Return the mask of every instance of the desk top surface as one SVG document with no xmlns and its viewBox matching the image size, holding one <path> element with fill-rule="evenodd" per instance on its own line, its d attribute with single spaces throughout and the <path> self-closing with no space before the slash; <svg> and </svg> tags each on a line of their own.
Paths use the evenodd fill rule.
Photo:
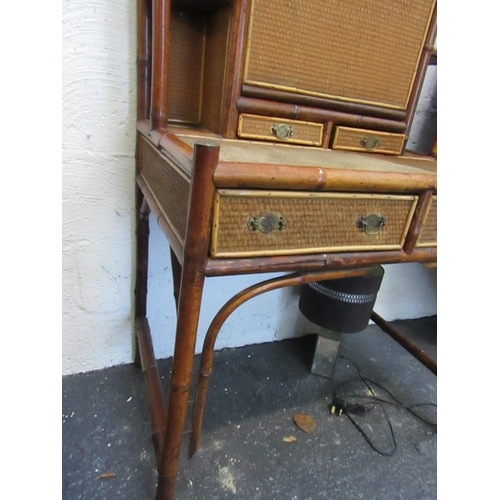
<svg viewBox="0 0 500 500">
<path fill-rule="evenodd" d="M 192 174 L 194 147 L 197 142 L 209 142 L 220 146 L 219 163 L 214 174 L 215 187 L 222 188 L 289 189 L 298 190 L 331 191 L 390 192 L 397 193 L 417 192 L 429 189 L 437 191 L 437 163 L 435 159 L 394 156 L 369 153 L 357 153 L 303 146 L 289 145 L 242 140 L 223 139 L 216 135 L 200 133 L 184 128 L 154 131 L 147 130 L 145 123 L 139 123 L 138 130 L 158 147 L 158 151 L 174 162 L 190 178 Z"/>
<path fill-rule="evenodd" d="M 266 143 L 251 141 L 210 138 L 208 140 L 220 146 L 220 161 L 230 163 L 267 164 L 295 167 L 318 167 L 332 169 L 386 172 L 436 174 L 436 161 L 429 159 L 421 159 L 397 157 L 368 153 L 360 153 L 321 149 L 316 147 L 296 146 L 273 143 Z M 175 134 L 181 141 L 193 148 L 196 142 L 202 140 L 207 141 L 206 137 Z"/>
</svg>

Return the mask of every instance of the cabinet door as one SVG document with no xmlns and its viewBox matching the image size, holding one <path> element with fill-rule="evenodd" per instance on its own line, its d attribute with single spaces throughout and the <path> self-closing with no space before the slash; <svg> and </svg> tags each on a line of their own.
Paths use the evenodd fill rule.
<svg viewBox="0 0 500 500">
<path fill-rule="evenodd" d="M 402 110 L 406 109 L 434 8 L 435 0 L 252 0 L 248 32 L 243 80 L 246 84 L 351 102 L 367 104 Z"/>
</svg>

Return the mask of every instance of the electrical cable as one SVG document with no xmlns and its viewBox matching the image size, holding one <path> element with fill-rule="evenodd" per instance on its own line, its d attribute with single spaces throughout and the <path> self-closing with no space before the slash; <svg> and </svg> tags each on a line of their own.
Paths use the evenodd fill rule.
<svg viewBox="0 0 500 500">
<path fill-rule="evenodd" d="M 343 359 L 350 363 L 356 370 L 359 378 L 346 380 L 342 383 L 335 386 L 331 407 L 331 413 L 339 416 L 344 414 L 365 439 L 372 449 L 383 456 L 389 456 L 394 455 L 397 449 L 397 445 L 392 425 L 384 405 L 388 405 L 404 409 L 425 424 L 437 428 L 437 424 L 427 419 L 416 413 L 415 409 L 422 407 L 437 407 L 436 403 L 422 403 L 408 406 L 400 401 L 388 390 L 378 383 L 362 375 L 357 365 L 350 359 L 343 355 L 339 355 L 339 358 Z M 353 417 L 357 415 L 365 415 L 376 408 L 380 408 L 382 411 L 389 429 L 393 448 L 388 451 L 382 450 L 375 445 L 366 433 Z M 341 399 L 338 395 L 339 389 L 358 381 L 362 382 L 369 393 L 364 395 L 356 394 L 346 394 Z M 375 387 L 385 392 L 393 401 L 388 400 L 376 395 L 374 389 Z M 352 399 L 362 399 L 362 402 L 350 403 L 346 401 L 347 398 Z"/>
</svg>

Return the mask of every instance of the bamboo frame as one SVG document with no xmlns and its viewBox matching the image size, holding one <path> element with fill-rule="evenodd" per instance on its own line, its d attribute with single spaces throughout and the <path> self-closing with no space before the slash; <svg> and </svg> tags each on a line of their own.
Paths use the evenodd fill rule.
<svg viewBox="0 0 500 500">
<path fill-rule="evenodd" d="M 148 268 L 149 224 L 148 220 L 150 209 L 144 196 L 138 185 L 136 183 L 136 272 L 134 293 L 135 299 L 135 317 L 146 317 L 147 311 L 147 284 Z M 137 367 L 141 365 L 139 342 L 136 334 L 135 339 L 134 363 Z"/>
<path fill-rule="evenodd" d="M 419 237 L 433 198 L 431 191 L 427 191 L 420 196 L 416 207 L 414 216 L 409 228 L 407 237 L 404 244 L 404 248 L 405 252 L 410 253 L 415 249 Z"/>
<path fill-rule="evenodd" d="M 187 231 L 183 251 L 184 258 L 182 266 L 174 356 L 170 386 L 170 393 L 164 447 L 158 474 L 157 500 L 165 500 L 173 498 L 187 407 L 193 367 L 195 345 L 204 281 L 204 267 L 208 252 L 211 208 L 215 190 L 212 180 L 214 171 L 218 162 L 219 148 L 209 143 L 200 143 L 195 145 L 194 154 L 194 166 L 190 196 L 190 205 Z"/>
<path fill-rule="evenodd" d="M 151 91 L 151 126 L 153 130 L 161 128 L 166 128 L 168 123 L 168 72 L 170 49 L 169 37 L 171 13 L 171 0 L 152 0 L 153 4 L 152 15 L 152 68 Z"/>
<path fill-rule="evenodd" d="M 411 129 L 412 123 L 415 116 L 419 96 L 423 86 L 426 72 L 426 69 L 430 63 L 433 52 L 436 39 L 437 29 L 437 2 L 435 2 L 426 39 L 423 48 L 421 59 L 417 71 L 417 75 L 414 80 L 406 112 L 406 119 L 405 121 L 408 127 L 408 131 Z"/>
<path fill-rule="evenodd" d="M 229 276 L 267 272 L 281 272 L 294 271 L 298 269 L 315 271 L 328 269 L 358 267 L 379 264 L 390 264 L 416 262 L 432 265 L 437 261 L 437 248 L 417 248 L 409 255 L 403 250 L 386 250 L 374 252 L 370 251 L 360 252 L 346 252 L 315 254 L 293 255 L 261 257 L 230 259 L 208 259 L 205 268 L 206 277 L 217 276 Z"/>
<path fill-rule="evenodd" d="M 238 99 L 240 94 L 242 75 L 242 48 L 244 44 L 246 31 L 247 0 L 234 0 L 231 16 L 231 29 L 229 35 L 228 45 L 229 49 L 227 56 L 224 83 L 225 88 L 224 97 L 221 108 L 221 135 L 230 138 L 235 138 L 238 116 L 238 112 L 234 104 Z"/>
<path fill-rule="evenodd" d="M 433 241 L 420 243 L 420 239 L 422 235 L 423 228 L 424 228 L 432 205 L 437 203 L 437 195 L 433 195 L 428 197 L 430 198 L 425 211 L 419 219 L 421 222 L 421 227 L 418 228 L 416 237 L 415 246 L 419 248 L 432 247 L 437 247 L 437 241 L 431 242 Z"/>
<path fill-rule="evenodd" d="M 357 127 L 361 126 L 370 129 L 398 133 L 403 133 L 407 131 L 407 126 L 405 122 L 387 119 L 373 116 L 369 116 L 330 109 L 315 108 L 315 107 L 275 101 L 266 101 L 249 97 L 240 97 L 237 101 L 237 108 L 240 113 L 244 113 L 293 119 L 322 122 L 331 121 L 335 125 L 341 125 Z"/>
<path fill-rule="evenodd" d="M 330 109 L 352 114 L 359 114 L 392 120 L 401 121 L 405 119 L 406 115 L 406 111 L 395 110 L 341 101 L 337 101 L 320 97 L 299 94 L 287 92 L 275 89 L 268 89 L 261 87 L 254 87 L 250 85 L 242 84 L 241 96 L 270 101 L 275 101 L 294 104 L 299 104 L 305 106 Z"/>
<path fill-rule="evenodd" d="M 303 285 L 309 282 L 344 278 L 364 275 L 369 269 L 351 269 L 347 270 L 324 271 L 313 273 L 297 273 L 264 281 L 249 287 L 234 296 L 222 307 L 214 318 L 206 334 L 202 354 L 197 390 L 194 405 L 189 456 L 191 458 L 197 450 L 201 437 L 203 414 L 209 378 L 212 372 L 212 365 L 215 343 L 220 330 L 227 319 L 236 309 L 249 300 L 264 293 L 286 287 Z"/>
<path fill-rule="evenodd" d="M 437 362 L 434 360 L 420 348 L 414 344 L 406 337 L 393 325 L 387 322 L 375 312 L 373 311 L 371 315 L 371 320 L 381 328 L 384 332 L 388 334 L 434 374 L 437 375 Z"/>
<path fill-rule="evenodd" d="M 294 167 L 293 174 L 289 166 L 269 163 L 254 164 L 231 162 L 222 162 L 216 172 L 214 180 L 219 188 L 245 188 L 325 191 L 339 189 L 346 192 L 361 192 L 390 193 L 407 192 L 409 184 L 417 192 L 437 189 L 437 178 L 424 173 L 417 172 L 410 174 L 395 172 L 363 171 L 362 176 L 358 170 L 302 166 Z"/>
</svg>

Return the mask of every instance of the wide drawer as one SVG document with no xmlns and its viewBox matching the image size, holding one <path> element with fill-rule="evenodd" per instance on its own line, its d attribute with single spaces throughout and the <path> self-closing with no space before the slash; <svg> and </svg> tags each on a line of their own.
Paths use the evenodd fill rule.
<svg viewBox="0 0 500 500">
<path fill-rule="evenodd" d="M 437 196 L 433 196 L 427 213 L 424 220 L 422 230 L 416 245 L 418 247 L 428 247 L 437 246 Z"/>
<path fill-rule="evenodd" d="M 359 129 L 347 127 L 337 127 L 334 136 L 332 148 L 335 149 L 355 151 L 384 153 L 400 155 L 404 145 L 405 135 L 401 134 L 375 131 L 363 129 Z"/>
<path fill-rule="evenodd" d="M 323 124 L 297 120 L 290 120 L 278 118 L 247 114 L 240 114 L 238 124 L 238 137 L 243 138 L 298 144 L 313 146 L 320 146 L 322 143 L 323 131 Z"/>
<path fill-rule="evenodd" d="M 211 252 L 212 257 L 239 257 L 363 250 L 385 250 L 402 248 L 417 200 L 417 196 L 381 195 L 341 193 L 278 192 L 219 190 L 216 197 L 214 213 Z"/>
</svg>

